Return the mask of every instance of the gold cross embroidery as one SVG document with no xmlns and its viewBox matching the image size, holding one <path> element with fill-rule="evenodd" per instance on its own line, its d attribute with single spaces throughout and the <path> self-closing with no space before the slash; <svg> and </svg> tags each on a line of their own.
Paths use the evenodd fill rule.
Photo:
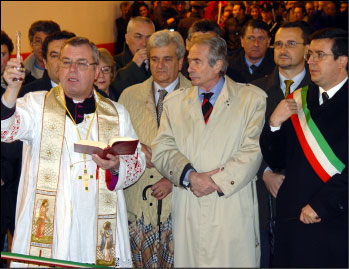
<svg viewBox="0 0 349 269">
<path fill-rule="evenodd" d="M 89 179 L 93 179 L 94 177 L 93 175 L 89 175 L 87 172 L 87 168 L 84 168 L 84 172 L 82 176 L 78 176 L 78 180 L 84 180 L 84 189 L 86 193 L 88 190 L 88 181 Z"/>
</svg>

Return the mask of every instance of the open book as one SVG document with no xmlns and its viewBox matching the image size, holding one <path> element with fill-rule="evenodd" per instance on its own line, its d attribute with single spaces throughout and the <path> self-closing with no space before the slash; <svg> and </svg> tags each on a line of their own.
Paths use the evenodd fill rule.
<svg viewBox="0 0 349 269">
<path fill-rule="evenodd" d="M 125 137 L 115 137 L 110 139 L 108 145 L 100 141 L 82 140 L 74 144 L 74 151 L 79 153 L 83 153 L 91 155 L 94 154 L 98 154 L 102 159 L 107 159 L 106 154 L 121 155 L 132 155 L 135 153 L 139 140 L 131 138 Z"/>
</svg>

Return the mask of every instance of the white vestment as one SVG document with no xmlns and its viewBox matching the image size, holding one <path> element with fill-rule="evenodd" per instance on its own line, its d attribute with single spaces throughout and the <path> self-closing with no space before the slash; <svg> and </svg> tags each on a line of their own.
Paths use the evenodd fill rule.
<svg viewBox="0 0 349 269">
<path fill-rule="evenodd" d="M 74 143 L 79 141 L 78 133 L 71 119 L 66 115 L 64 139 L 61 160 L 59 181 L 57 190 L 52 253 L 52 258 L 85 263 L 95 263 L 96 253 L 96 242 L 97 234 L 102 232 L 97 230 L 97 208 L 98 202 L 96 172 L 96 165 L 91 156 L 86 154 L 86 164 L 88 174 L 92 174 L 94 179 L 88 179 L 88 191 L 84 192 L 84 181 L 76 179 L 82 175 L 84 166 L 83 154 L 74 152 Z M 37 174 L 39 157 L 44 100 L 46 92 L 32 92 L 17 100 L 15 114 L 1 122 L 1 142 L 9 142 L 19 139 L 26 143 L 26 148 L 23 152 L 22 172 L 18 192 L 16 216 L 16 227 L 13 239 L 12 253 L 29 254 L 29 249 Z M 141 167 L 137 172 L 129 162 L 131 156 L 120 156 L 119 178 L 115 190 L 117 194 L 117 232 L 114 236 L 116 255 L 116 265 L 122 267 L 132 267 L 128 229 L 127 214 L 123 189 L 137 181 L 145 169 L 145 159 L 139 144 L 135 154 Z M 126 109 L 120 104 L 113 102 L 119 115 L 119 136 L 137 138 Z M 82 139 L 85 139 L 93 114 L 84 114 L 84 120 L 77 125 Z M 88 139 L 93 140 L 98 140 L 97 115 L 94 119 Z M 23 264 L 12 263 L 12 266 L 19 266 L 23 268 Z"/>
</svg>

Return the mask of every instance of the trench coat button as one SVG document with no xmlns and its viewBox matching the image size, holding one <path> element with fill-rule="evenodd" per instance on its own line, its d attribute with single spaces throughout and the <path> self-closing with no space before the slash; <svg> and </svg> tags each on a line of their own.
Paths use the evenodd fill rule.
<svg viewBox="0 0 349 269">
<path fill-rule="evenodd" d="M 154 203 L 149 203 L 150 206 L 154 205 L 152 204 Z"/>
<path fill-rule="evenodd" d="M 232 184 L 230 185 L 234 185 L 235 182 L 233 181 L 229 182 Z"/>
<path fill-rule="evenodd" d="M 223 167 L 219 170 L 224 171 L 224 167 Z"/>
<path fill-rule="evenodd" d="M 168 173 L 172 176 L 173 175 L 173 171 L 171 171 Z"/>
<path fill-rule="evenodd" d="M 150 175 L 150 178 L 153 178 L 153 175 Z"/>
<path fill-rule="evenodd" d="M 256 247 L 260 246 L 259 245 L 259 242 L 256 242 Z"/>
</svg>

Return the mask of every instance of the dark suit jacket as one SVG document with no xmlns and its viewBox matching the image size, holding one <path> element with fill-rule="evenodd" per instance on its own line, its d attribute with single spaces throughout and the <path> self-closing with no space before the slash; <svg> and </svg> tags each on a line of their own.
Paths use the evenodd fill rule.
<svg viewBox="0 0 349 269">
<path fill-rule="evenodd" d="M 290 118 L 284 122 L 279 131 L 271 132 L 267 121 L 260 137 L 260 143 L 263 157 L 272 169 L 285 169 L 285 179 L 279 190 L 276 201 L 277 217 L 276 224 L 275 261 L 274 267 L 317 267 L 348 268 L 348 82 L 346 82 L 338 92 L 325 104 L 319 105 L 319 90 L 317 85 L 310 84 L 307 96 L 308 109 L 314 122 L 335 154 L 346 166 L 342 173 L 333 175 L 325 184 L 318 176 L 307 159 L 301 147 Z M 298 220 L 302 209 L 308 203 L 321 219 L 321 222 L 314 224 L 304 224 Z"/>
<path fill-rule="evenodd" d="M 138 65 L 132 61 L 133 56 L 126 43 L 125 44 L 124 51 L 120 54 L 113 57 L 116 63 L 117 72 L 116 77 L 112 83 L 113 91 L 114 96 L 118 99 L 124 89 L 132 85 L 144 82 L 145 80 L 149 78 L 151 74 L 150 70 L 146 70 L 144 64 L 140 67 L 136 66 Z"/>
<path fill-rule="evenodd" d="M 279 68 L 276 66 L 271 74 L 266 77 L 253 81 L 250 83 L 257 86 L 264 90 L 267 94 L 266 122 L 268 122 L 271 114 L 282 99 L 284 99 L 284 94 L 280 87 Z M 265 186 L 264 182 L 262 178 L 264 171 L 268 165 L 263 161 L 260 168 L 258 172 L 257 188 L 257 192 L 259 204 L 259 208 L 260 224 L 261 229 L 266 229 L 269 222 L 270 210 L 268 206 L 268 196 L 269 194 Z M 311 83 L 311 80 L 308 68 L 306 65 L 306 74 L 298 87 L 303 87 Z M 272 206 L 275 207 L 274 198 L 273 200 Z M 273 212 L 274 217 L 276 212 Z"/>
<path fill-rule="evenodd" d="M 245 61 L 245 53 L 243 47 L 236 53 L 229 57 L 228 58 L 229 65 L 226 74 L 232 79 L 237 82 L 244 83 L 249 83 L 257 79 L 264 77 L 272 72 L 275 67 L 273 49 L 268 48 L 265 56 L 262 62 L 258 67 L 256 71 L 252 74 L 250 74 L 249 69 Z"/>
<path fill-rule="evenodd" d="M 41 79 L 38 79 L 34 81 L 23 86 L 22 87 L 18 97 L 22 97 L 23 96 L 27 93 L 33 91 L 40 91 L 44 90 L 49 91 L 52 87 L 51 80 L 46 69 L 45 70 L 43 76 Z"/>
</svg>

